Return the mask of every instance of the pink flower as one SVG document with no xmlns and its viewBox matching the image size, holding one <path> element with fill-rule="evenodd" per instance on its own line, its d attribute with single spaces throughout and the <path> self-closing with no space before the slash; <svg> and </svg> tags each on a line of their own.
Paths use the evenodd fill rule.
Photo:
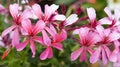
<svg viewBox="0 0 120 67">
<path fill-rule="evenodd" d="M 21 12 L 19 9 L 19 5 L 17 4 L 12 4 L 11 6 L 10 4 L 9 10 L 10 8 L 10 13 L 13 19 L 13 24 L 20 26 L 21 25 L 21 21 L 25 19 L 30 17 L 31 15 L 31 13 L 29 9 L 24 10 L 24 12 Z"/>
<path fill-rule="evenodd" d="M 40 58 L 42 60 L 44 60 L 48 58 L 52 58 L 53 54 L 52 47 L 53 47 L 59 50 L 62 50 L 62 46 L 61 42 L 65 40 L 67 38 L 67 34 L 65 30 L 63 30 L 58 34 L 55 29 L 54 27 L 50 28 L 46 27 L 45 29 L 50 33 L 51 37 L 48 36 L 45 30 L 42 31 L 43 37 L 43 43 L 46 47 L 46 50 L 45 50 L 41 53 Z M 50 39 L 51 38 L 53 39 Z"/>
<path fill-rule="evenodd" d="M 114 13 L 113 15 L 111 11 L 107 6 L 104 10 L 108 16 L 108 17 L 103 18 L 99 20 L 99 23 L 102 24 L 107 24 L 111 26 L 113 26 L 120 25 L 119 19 L 120 17 L 120 10 L 118 9 L 114 9 Z"/>
<path fill-rule="evenodd" d="M 21 21 L 24 19 L 28 18 L 30 15 L 28 14 L 30 14 L 29 10 L 26 10 L 22 13 L 20 13 L 18 8 L 19 8 L 18 4 L 12 4 L 11 6 L 10 4 L 9 10 L 10 8 L 10 13 L 13 19 L 13 25 L 8 28 L 7 29 L 3 31 L 1 36 L 4 37 L 5 36 L 12 31 L 13 31 L 13 35 L 14 35 L 12 38 L 12 45 L 13 47 L 18 44 L 19 44 L 19 34 L 21 27 Z"/>
<path fill-rule="evenodd" d="M 0 4 L 0 14 L 5 15 L 7 12 L 7 8 L 6 10 L 4 6 Z"/>
<path fill-rule="evenodd" d="M 94 28 L 98 25 L 98 23 L 96 19 L 96 14 L 94 8 L 90 7 L 92 8 L 87 8 L 87 13 L 90 20 L 90 26 Z"/>
<path fill-rule="evenodd" d="M 93 63 L 97 62 L 97 60 L 99 60 L 100 55 L 102 58 L 103 64 L 107 64 L 107 62 L 108 62 L 111 51 L 110 50 L 107 46 L 108 45 L 110 45 L 112 41 L 113 43 L 114 41 L 119 39 L 120 37 L 119 33 L 115 31 L 113 31 L 109 28 L 105 29 L 101 26 L 97 26 L 96 28 L 97 32 L 98 30 L 99 36 L 101 39 L 101 40 L 100 44 L 96 44 L 99 46 L 95 52 L 94 52 L 90 58 L 90 62 Z M 102 54 L 99 53 L 103 52 L 102 53 Z"/>
<path fill-rule="evenodd" d="M 86 54 L 87 50 L 92 56 L 93 50 L 92 51 L 91 46 L 95 45 L 96 43 L 100 41 L 100 38 L 99 38 L 97 33 L 93 31 L 89 28 L 87 27 L 82 27 L 84 28 L 77 29 L 72 33 L 74 34 L 78 34 L 80 39 L 79 38 L 79 42 L 78 42 L 81 46 L 78 50 L 74 51 L 71 55 L 71 59 L 72 61 L 76 60 L 80 55 L 80 59 L 78 60 L 82 61 L 86 61 L 87 63 L 87 58 Z"/>
<path fill-rule="evenodd" d="M 51 6 L 45 5 L 45 7 L 44 14 L 42 11 L 40 5 L 36 4 L 35 3 L 32 7 L 35 14 L 39 19 L 45 21 L 45 23 L 50 23 L 50 21 L 56 20 L 60 20 L 61 21 L 65 20 L 65 16 L 64 15 L 60 15 L 56 12 L 59 7 L 58 5 L 52 4 Z"/>
<path fill-rule="evenodd" d="M 28 36 L 26 40 L 23 42 L 17 45 L 16 44 L 16 49 L 19 51 L 23 50 L 27 45 L 29 43 L 30 43 L 30 47 L 33 54 L 32 57 L 35 57 L 36 52 L 35 51 L 35 46 L 34 42 L 36 41 L 37 42 L 42 43 L 42 38 L 40 36 L 36 36 L 38 33 L 42 31 L 45 26 L 45 24 L 42 20 L 38 21 L 35 25 L 32 25 L 30 20 L 28 19 L 26 19 L 22 21 L 22 26 L 23 28 L 26 32 L 26 36 Z"/>
</svg>

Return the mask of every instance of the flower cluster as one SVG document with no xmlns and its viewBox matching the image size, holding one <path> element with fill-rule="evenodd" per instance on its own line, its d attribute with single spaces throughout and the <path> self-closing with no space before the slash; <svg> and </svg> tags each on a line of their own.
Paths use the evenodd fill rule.
<svg viewBox="0 0 120 67">
<path fill-rule="evenodd" d="M 120 15 L 120 11 L 119 9 L 115 9 L 113 14 L 107 6 L 104 10 L 108 16 L 108 17 L 101 18 L 100 20 L 96 20 L 96 14 L 94 8 L 87 8 L 87 12 L 89 20 L 88 19 L 89 23 L 84 25 L 77 28 L 72 28 L 71 26 L 77 22 L 79 22 L 79 18 L 78 18 L 77 14 L 72 14 L 68 17 L 62 14 L 59 14 L 57 10 L 60 7 L 57 5 L 53 4 L 49 6 L 50 5 L 45 5 L 45 8 L 43 13 L 41 6 L 39 4 L 35 4 L 24 9 L 25 10 L 18 9 L 21 7 L 17 4 L 11 4 L 9 7 L 9 11 L 11 16 L 12 16 L 13 21 L 11 22 L 11 26 L 2 32 L 1 37 L 3 40 L 5 44 L 9 44 L 9 47 L 8 47 L 10 50 L 10 47 L 15 48 L 16 48 L 17 51 L 22 51 L 29 43 L 32 54 L 33 59 L 34 58 L 36 54 L 36 42 L 45 47 L 45 49 L 40 55 L 40 59 L 43 60 L 47 59 L 48 58 L 52 58 L 53 56 L 53 49 L 51 48 L 55 48 L 59 50 L 62 50 L 63 48 L 62 42 L 67 39 L 67 33 L 72 32 L 72 36 L 80 46 L 80 48 L 72 53 L 71 56 L 71 60 L 73 61 L 80 57 L 79 61 L 86 61 L 87 63 L 88 58 L 86 57 L 89 57 L 90 63 L 96 63 L 97 61 L 102 59 L 103 63 L 103 64 L 107 64 L 108 61 L 115 62 L 120 62 L 120 56 L 119 58 L 120 51 L 120 47 L 119 49 L 120 43 L 120 21 L 119 23 Z M 1 7 L 0 8 L 1 10 L 5 10 L 5 8 Z M 7 11 L 3 11 L 2 14 L 6 13 Z M 4 38 L 8 37 L 10 38 L 6 39 Z M 78 35 L 78 37 L 77 37 L 74 35 Z M 86 55 L 89 54 L 89 56 Z"/>
<path fill-rule="evenodd" d="M 80 61 L 87 61 L 87 54 L 88 52 L 90 56 L 89 61 L 90 59 L 90 63 L 95 63 L 99 60 L 102 59 L 102 61 L 104 65 L 107 64 L 108 61 L 115 62 L 120 62 L 120 57 L 118 55 L 120 52 L 119 47 L 120 43 L 119 38 L 120 40 L 120 32 L 119 28 L 120 26 L 119 22 L 120 16 L 120 10 L 116 9 L 114 11 L 114 16 L 108 7 L 107 6 L 104 10 L 108 16 L 108 17 L 101 18 L 100 20 L 96 20 L 96 14 L 94 9 L 92 8 L 87 8 L 87 13 L 90 20 L 89 19 L 89 24 L 81 27 L 82 28 L 77 29 L 73 31 L 73 35 L 79 35 L 79 38 L 76 38 L 77 42 L 80 44 L 80 48 L 72 53 L 71 55 L 71 59 L 72 61 L 76 60 L 80 55 Z"/>
<path fill-rule="evenodd" d="M 59 6 L 54 4 L 50 6 L 49 5 L 45 5 L 45 8 L 44 13 L 43 13 L 39 4 L 35 4 L 30 7 L 23 10 L 23 11 L 19 9 L 19 5 L 17 4 L 12 4 L 9 6 L 9 10 L 11 17 L 12 15 L 13 20 L 10 27 L 3 31 L 1 35 L 2 38 L 4 38 L 10 34 L 10 40 L 9 45 L 12 47 L 14 47 L 19 51 L 23 50 L 28 44 L 30 44 L 30 48 L 32 52 L 32 57 L 35 57 L 36 51 L 36 47 L 35 42 L 37 42 L 39 43 L 46 48 L 41 54 L 40 57 L 41 60 L 44 60 L 48 58 L 52 58 L 53 56 L 53 52 L 52 48 L 55 48 L 59 50 L 62 50 L 62 46 L 64 46 L 60 43 L 63 41 L 67 38 L 67 33 L 65 29 L 63 28 L 62 27 L 64 27 L 73 23 L 78 19 L 76 14 L 74 14 L 70 15 L 67 19 L 64 15 L 58 13 L 57 10 L 59 7 Z M 60 28 L 60 23 L 61 21 L 63 25 Z M 33 18 L 36 17 L 37 17 L 37 19 Z M 72 22 L 71 19 L 71 18 L 73 18 Z M 36 20 L 35 24 L 34 21 L 34 20 Z"/>
</svg>

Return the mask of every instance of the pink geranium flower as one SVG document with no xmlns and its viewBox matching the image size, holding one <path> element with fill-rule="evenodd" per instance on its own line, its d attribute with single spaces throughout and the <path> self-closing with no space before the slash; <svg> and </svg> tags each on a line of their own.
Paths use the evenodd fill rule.
<svg viewBox="0 0 120 67">
<path fill-rule="evenodd" d="M 51 6 L 45 5 L 45 7 L 44 14 L 42 11 L 40 5 L 36 4 L 35 4 L 32 6 L 33 10 L 33 11 L 37 17 L 41 20 L 45 21 L 45 23 L 50 23 L 51 21 L 58 20 L 62 21 L 65 20 L 65 16 L 64 15 L 60 15 L 56 12 L 59 7 L 58 5 L 52 4 Z"/>
<path fill-rule="evenodd" d="M 45 49 L 40 56 L 40 59 L 43 60 L 47 59 L 48 58 L 52 58 L 53 54 L 52 47 L 53 47 L 59 50 L 62 50 L 62 46 L 61 42 L 65 40 L 67 38 L 67 34 L 65 30 L 63 30 L 59 33 L 57 33 L 57 32 L 53 26 L 50 28 L 46 27 L 45 29 L 50 33 L 51 37 L 48 36 L 45 30 L 42 31 L 43 37 L 43 43 L 46 47 L 46 51 Z M 52 38 L 52 39 L 51 40 L 51 38 Z"/>
<path fill-rule="evenodd" d="M 113 26 L 120 25 L 120 20 L 119 22 L 120 16 L 120 10 L 116 8 L 115 10 L 114 8 L 114 14 L 112 14 L 112 12 L 107 6 L 104 10 L 108 16 L 108 17 L 103 18 L 99 20 L 99 23 L 102 24 L 107 24 L 111 26 Z"/>
<path fill-rule="evenodd" d="M 93 31 L 89 28 L 87 27 L 82 27 L 84 28 L 77 29 L 72 33 L 74 34 L 78 34 L 80 39 L 79 38 L 79 43 L 81 47 L 77 50 L 72 53 L 71 55 L 71 59 L 72 61 L 76 60 L 80 55 L 80 59 L 78 60 L 82 61 L 86 61 L 87 63 L 87 58 L 86 54 L 87 52 L 91 54 L 89 55 L 92 55 L 93 51 L 91 48 L 91 46 L 95 45 L 96 43 L 100 41 L 100 38 L 99 38 L 97 33 Z"/>
<path fill-rule="evenodd" d="M 35 46 L 34 42 L 36 41 L 37 42 L 42 43 L 42 38 L 40 36 L 36 36 L 38 33 L 42 31 L 45 26 L 45 24 L 42 20 L 38 21 L 35 25 L 32 25 L 30 20 L 28 19 L 26 19 L 22 21 L 22 26 L 23 28 L 26 32 L 26 34 L 23 34 L 27 36 L 26 40 L 23 42 L 17 45 L 16 44 L 16 49 L 19 51 L 23 50 L 27 45 L 29 43 L 30 43 L 30 47 L 33 54 L 32 57 L 35 57 L 36 52 L 35 51 Z"/>
<path fill-rule="evenodd" d="M 95 52 L 94 52 L 90 58 L 90 62 L 93 63 L 97 62 L 97 60 L 99 60 L 100 55 L 102 58 L 103 64 L 107 64 L 107 62 L 108 62 L 111 51 L 110 50 L 107 46 L 111 44 L 111 42 L 115 42 L 114 41 L 119 39 L 120 37 L 119 33 L 115 31 L 113 31 L 109 28 L 105 29 L 101 26 L 97 26 L 96 28 L 97 32 L 98 30 L 99 36 L 101 39 L 101 40 L 100 44 L 96 44 L 99 46 Z M 101 53 L 102 51 L 102 55 Z"/>
<path fill-rule="evenodd" d="M 90 23 L 89 23 L 92 28 L 95 28 L 98 24 L 97 19 L 96 21 L 96 16 L 95 9 L 91 7 L 92 8 L 87 8 L 87 13 L 90 20 Z"/>
<path fill-rule="evenodd" d="M 41 7 L 39 4 L 34 4 L 32 7 L 34 14 L 40 19 L 38 20 L 43 20 L 45 22 L 46 26 L 47 27 L 51 27 L 49 26 L 54 25 L 58 26 L 58 23 L 54 22 L 57 21 L 63 21 L 67 18 L 63 15 L 61 15 L 57 13 L 57 9 L 60 7 L 57 5 L 53 4 L 49 6 L 47 5 L 45 5 L 45 8 L 44 13 L 42 12 Z M 46 39 L 44 36 L 42 37 L 45 39 Z M 43 35 L 44 35 L 44 34 L 43 33 Z"/>
<path fill-rule="evenodd" d="M 10 13 L 13 19 L 13 21 L 12 26 L 11 26 L 5 30 L 3 31 L 1 36 L 4 37 L 5 36 L 12 31 L 13 31 L 13 35 L 15 35 L 11 37 L 12 39 L 12 45 L 13 47 L 18 44 L 19 44 L 19 34 L 21 27 L 21 21 L 24 19 L 28 18 L 30 15 L 30 14 L 29 10 L 25 10 L 25 11 L 21 13 L 20 11 L 19 13 L 19 8 L 18 4 L 12 4 L 11 6 L 10 4 L 9 10 L 10 8 Z"/>
</svg>

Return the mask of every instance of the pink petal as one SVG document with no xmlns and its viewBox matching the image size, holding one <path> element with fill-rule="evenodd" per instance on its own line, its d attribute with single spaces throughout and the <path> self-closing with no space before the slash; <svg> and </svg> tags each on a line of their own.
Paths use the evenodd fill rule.
<svg viewBox="0 0 120 67">
<path fill-rule="evenodd" d="M 61 33 L 60 34 L 61 39 L 59 40 L 60 42 L 65 40 L 67 38 L 67 34 L 66 30 L 62 29 Z"/>
<path fill-rule="evenodd" d="M 107 7 L 106 6 L 104 10 L 109 17 L 111 19 L 112 19 L 112 15 L 111 10 Z"/>
<path fill-rule="evenodd" d="M 7 46 L 3 43 L 5 42 L 0 41 L 0 47 L 4 47 Z"/>
<path fill-rule="evenodd" d="M 118 32 L 114 31 L 109 35 L 109 37 L 110 41 L 114 41 L 119 39 L 120 38 L 120 34 Z"/>
<path fill-rule="evenodd" d="M 52 58 L 53 56 L 53 52 L 51 47 L 49 47 L 49 51 L 48 58 Z"/>
<path fill-rule="evenodd" d="M 40 57 L 41 60 L 43 60 L 47 59 L 48 55 L 49 55 L 50 49 L 48 46 L 41 54 Z"/>
<path fill-rule="evenodd" d="M 49 28 L 47 27 L 45 27 L 45 28 L 49 34 L 53 37 L 55 36 L 56 32 L 55 32 Z"/>
<path fill-rule="evenodd" d="M 117 40 L 115 41 L 114 42 L 115 47 L 113 48 L 118 48 L 120 46 L 120 42 Z"/>
<path fill-rule="evenodd" d="M 42 13 L 43 15 L 41 8 L 39 4 L 34 4 L 32 7 L 35 14 L 41 21 L 42 18 Z"/>
<path fill-rule="evenodd" d="M 106 35 L 106 37 L 110 36 L 111 32 L 111 30 L 112 29 L 108 28 L 103 31 L 105 37 Z"/>
<path fill-rule="evenodd" d="M 91 56 L 94 52 L 94 50 L 88 47 L 87 49 Z"/>
<path fill-rule="evenodd" d="M 19 44 L 19 34 L 18 29 L 15 29 L 13 33 L 12 40 L 12 45 L 13 47 Z"/>
<path fill-rule="evenodd" d="M 96 19 L 96 14 L 94 8 L 87 8 L 87 13 L 90 20 L 93 21 Z"/>
<path fill-rule="evenodd" d="M 90 63 L 96 63 L 99 59 L 100 54 L 101 50 L 101 46 L 99 46 L 95 52 L 91 55 L 90 59 Z"/>
<path fill-rule="evenodd" d="M 75 29 L 72 34 L 79 34 L 80 29 Z"/>
<path fill-rule="evenodd" d="M 97 31 L 102 38 L 104 35 L 103 33 L 104 29 L 101 25 L 100 25 L 99 24 L 96 28 Z"/>
<path fill-rule="evenodd" d="M 44 40 L 45 45 L 50 46 L 51 44 L 51 40 L 47 34 L 45 30 L 42 31 L 43 38 L 43 42 Z"/>
<path fill-rule="evenodd" d="M 25 19 L 28 18 L 30 18 L 32 15 L 32 13 L 30 9 L 28 9 L 24 10 L 24 12 L 20 15 L 19 22 L 20 22 Z"/>
<path fill-rule="evenodd" d="M 13 29 L 17 26 L 13 25 L 12 26 L 3 31 L 1 35 L 3 38 L 5 36 L 13 30 Z"/>
<path fill-rule="evenodd" d="M 120 62 L 120 55 L 119 57 L 120 53 L 120 51 L 117 56 L 117 61 Z"/>
<path fill-rule="evenodd" d="M 119 41 L 114 41 L 114 45 L 115 45 L 113 52 L 112 51 L 110 55 L 109 53 L 109 60 L 113 62 L 117 62 L 118 58 L 119 50 L 119 43 L 120 45 Z"/>
<path fill-rule="evenodd" d="M 34 58 L 36 53 L 35 49 L 36 51 L 36 48 L 34 42 L 35 41 L 30 41 L 30 46 L 32 53 L 32 57 Z"/>
<path fill-rule="evenodd" d="M 87 62 L 86 50 L 84 49 L 82 53 L 81 52 L 81 56 L 79 60 L 80 60 L 80 62 L 86 61 Z"/>
<path fill-rule="evenodd" d="M 61 47 L 63 47 L 61 43 L 52 43 L 52 46 L 59 50 L 60 50 L 64 49 Z"/>
<path fill-rule="evenodd" d="M 73 61 L 77 59 L 83 51 L 84 47 L 82 47 L 77 50 L 73 52 L 72 51 L 71 57 L 71 61 Z"/>
<path fill-rule="evenodd" d="M 93 44 L 97 44 L 96 43 L 101 41 L 101 39 L 98 33 L 94 32 L 93 35 L 94 35 L 93 38 Z"/>
<path fill-rule="evenodd" d="M 112 24 L 112 21 L 108 18 L 107 17 L 100 19 L 98 22 L 98 23 L 103 24 L 108 24 L 108 25 Z"/>
<path fill-rule="evenodd" d="M 1 3 L 0 5 L 0 14 L 5 15 L 7 13 L 7 9 L 5 9 L 5 8 Z"/>
<path fill-rule="evenodd" d="M 82 38 L 81 36 L 85 37 L 88 33 L 90 29 L 91 28 L 83 27 L 85 28 L 80 28 L 79 32 L 79 36 Z"/>
<path fill-rule="evenodd" d="M 43 38 L 39 36 L 35 36 L 34 38 L 33 36 L 33 40 L 37 42 L 42 44 L 43 45 L 44 44 L 43 39 Z"/>
<path fill-rule="evenodd" d="M 120 10 L 116 8 L 115 10 L 114 8 L 115 19 L 117 22 L 120 18 Z"/>
<path fill-rule="evenodd" d="M 65 24 L 63 25 L 67 26 L 70 25 L 74 23 L 78 20 L 78 16 L 76 14 L 72 14 L 65 20 Z"/>
<path fill-rule="evenodd" d="M 104 65 L 107 64 L 108 60 L 107 62 L 107 58 L 103 47 L 102 52 L 102 60 Z"/>
<path fill-rule="evenodd" d="M 24 35 L 30 35 L 27 33 L 29 32 L 24 29 L 23 28 L 22 26 L 20 29 L 21 34 Z"/>
<path fill-rule="evenodd" d="M 104 44 L 103 46 L 105 51 L 108 58 L 109 58 L 109 57 L 111 53 L 110 49 L 106 46 Z"/>
<path fill-rule="evenodd" d="M 26 19 L 22 21 L 22 26 L 24 30 L 28 33 L 30 33 L 32 28 L 31 21 L 28 19 Z"/>
<path fill-rule="evenodd" d="M 17 20 L 19 13 L 18 15 L 18 11 L 19 7 L 18 4 L 13 4 L 9 6 L 10 12 L 10 13 L 15 21 L 16 20 Z"/>
<path fill-rule="evenodd" d="M 97 43 L 98 42 L 102 41 L 101 40 L 100 36 L 95 32 L 91 31 L 87 34 L 86 39 L 88 41 L 87 45 L 89 46 Z"/>
<path fill-rule="evenodd" d="M 59 7 L 59 5 L 52 4 L 50 7 L 51 11 L 50 11 L 52 15 Z"/>
<path fill-rule="evenodd" d="M 82 45 L 85 41 L 86 37 L 87 36 L 90 29 L 91 28 L 83 27 L 85 28 L 80 28 L 79 31 L 79 35 Z"/>
<path fill-rule="evenodd" d="M 22 50 L 26 47 L 29 42 L 29 40 L 27 40 L 17 45 L 16 46 L 17 51 L 21 51 Z"/>
<path fill-rule="evenodd" d="M 46 5 L 45 6 L 45 20 L 48 20 L 52 14 L 55 14 L 55 12 L 59 7 L 60 6 L 54 4 L 50 6 Z"/>
<path fill-rule="evenodd" d="M 117 59 L 118 54 L 118 50 L 116 49 L 110 54 L 109 59 L 111 62 L 117 62 L 117 61 L 118 57 Z"/>
<path fill-rule="evenodd" d="M 51 23 L 50 25 L 50 29 L 56 34 L 57 34 L 57 32 L 55 28 Z"/>
<path fill-rule="evenodd" d="M 42 31 L 45 27 L 45 23 L 41 20 L 40 20 L 36 23 L 34 33 L 36 34 Z"/>
<path fill-rule="evenodd" d="M 61 32 L 61 33 L 55 36 L 54 39 L 55 42 L 60 42 L 64 41 L 67 37 L 67 33 L 63 28 Z"/>
<path fill-rule="evenodd" d="M 63 15 L 55 15 L 53 18 L 53 20 L 63 21 L 67 18 Z"/>
<path fill-rule="evenodd" d="M 44 9 L 45 16 L 44 20 L 48 20 L 48 17 L 49 19 L 51 15 L 50 12 L 50 6 L 46 5 L 45 6 L 45 11 Z"/>
</svg>

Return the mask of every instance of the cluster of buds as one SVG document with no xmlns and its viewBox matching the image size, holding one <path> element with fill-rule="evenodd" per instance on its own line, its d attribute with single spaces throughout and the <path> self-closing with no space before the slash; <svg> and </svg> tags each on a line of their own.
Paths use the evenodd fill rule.
<svg viewBox="0 0 120 67">
<path fill-rule="evenodd" d="M 120 15 L 120 11 L 119 9 L 115 9 L 114 12 L 114 16 L 108 7 L 107 6 L 104 10 L 108 16 L 109 17 L 105 17 L 98 20 L 96 20 L 96 14 L 94 8 L 87 8 L 87 12 L 89 20 L 88 21 L 89 23 L 82 26 L 80 26 L 77 28 L 69 27 L 73 25 L 74 24 L 75 25 L 81 18 L 79 19 L 77 15 L 78 14 L 72 14 L 68 17 L 62 14 L 59 14 L 57 10 L 60 7 L 57 5 L 53 4 L 49 6 L 50 5 L 45 5 L 45 9 L 43 13 L 41 6 L 38 4 L 34 4 L 28 8 L 28 7 L 23 10 L 20 10 L 18 4 L 11 4 L 9 7 L 9 11 L 11 16 L 13 20 L 11 23 L 11 26 L 2 32 L 1 36 L 1 40 L 3 40 L 4 44 L 6 44 L 10 46 L 6 48 L 9 50 L 4 53 L 6 54 L 3 54 L 3 59 L 8 53 L 10 48 L 16 48 L 17 51 L 22 51 L 29 43 L 32 54 L 33 59 L 34 58 L 36 54 L 36 45 L 39 45 L 34 43 L 36 43 L 36 41 L 40 45 L 46 48 L 40 55 L 40 59 L 43 60 L 47 59 L 48 58 L 52 58 L 53 56 L 53 49 L 51 48 L 55 48 L 59 50 L 62 50 L 63 48 L 62 42 L 67 39 L 67 33 L 72 32 L 72 36 L 71 36 L 80 46 L 80 48 L 72 53 L 71 56 L 71 60 L 73 61 L 80 57 L 79 61 L 88 61 L 88 57 L 89 57 L 90 63 L 96 63 L 97 61 L 102 59 L 103 63 L 103 64 L 107 64 L 108 61 L 115 62 L 120 62 L 120 56 L 119 58 L 120 51 L 120 47 L 119 49 L 120 43 L 120 21 L 119 23 Z M 4 38 L 8 36 L 11 38 L 7 39 L 8 43 Z M 79 37 L 74 36 L 74 35 L 78 35 Z M 5 11 L 1 12 L 4 14 Z M 3 7 L 1 9 L 5 10 Z M 89 56 L 86 55 L 89 54 Z M 111 47 L 112 45 L 112 49 Z"/>
</svg>

